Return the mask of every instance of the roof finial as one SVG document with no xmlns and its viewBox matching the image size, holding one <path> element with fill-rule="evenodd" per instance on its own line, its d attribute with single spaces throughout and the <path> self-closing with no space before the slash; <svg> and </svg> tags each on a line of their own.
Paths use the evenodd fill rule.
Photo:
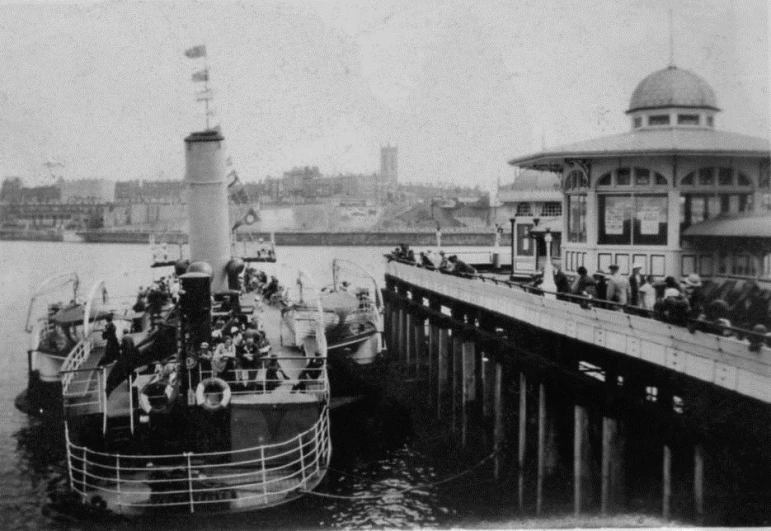
<svg viewBox="0 0 771 531">
<path fill-rule="evenodd" d="M 673 11 L 671 8 L 669 11 L 669 22 L 670 52 L 670 56 L 669 67 L 675 67 L 674 58 L 674 48 L 673 15 Z"/>
</svg>

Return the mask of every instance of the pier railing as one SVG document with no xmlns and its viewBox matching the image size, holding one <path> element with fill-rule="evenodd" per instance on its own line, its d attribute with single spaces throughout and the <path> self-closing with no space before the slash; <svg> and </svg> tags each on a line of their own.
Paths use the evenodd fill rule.
<svg viewBox="0 0 771 531">
<path fill-rule="evenodd" d="M 387 275 L 425 291 L 433 292 L 451 300 L 485 309 L 491 309 L 503 315 L 528 324 L 652 363 L 766 402 L 771 403 L 771 348 L 764 345 L 765 335 L 736 329 L 742 336 L 751 339 L 749 343 L 737 338 L 697 331 L 698 327 L 677 325 L 641 315 L 640 309 L 606 301 L 601 301 L 558 293 L 547 293 L 539 288 L 479 275 L 463 276 L 444 274 L 398 260 L 390 260 L 386 267 Z"/>
<path fill-rule="evenodd" d="M 160 455 L 128 455 L 100 452 L 74 444 L 66 432 L 67 458 L 71 490 L 81 495 L 84 503 L 126 514 L 144 513 L 151 509 L 164 510 L 180 510 L 192 513 L 198 510 L 208 511 L 220 509 L 235 510 L 275 505 L 314 488 L 325 475 L 331 455 L 328 409 L 324 408 L 315 424 L 309 429 L 285 441 L 227 451 L 198 453 L 190 452 Z"/>
</svg>

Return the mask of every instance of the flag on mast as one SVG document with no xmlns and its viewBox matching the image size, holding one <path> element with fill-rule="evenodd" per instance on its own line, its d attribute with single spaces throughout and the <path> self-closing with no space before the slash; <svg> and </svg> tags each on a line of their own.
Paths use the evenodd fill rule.
<svg viewBox="0 0 771 531">
<path fill-rule="evenodd" d="M 244 225 L 249 225 L 253 224 L 260 219 L 259 215 L 256 210 L 252 206 L 247 212 L 241 219 L 237 220 L 233 226 L 232 231 L 234 231 L 240 227 Z"/>
<path fill-rule="evenodd" d="M 205 45 L 198 45 L 188 49 L 184 52 L 186 57 L 192 59 L 203 57 L 206 57 L 206 49 Z"/>
<path fill-rule="evenodd" d="M 240 184 L 240 180 L 236 171 L 233 169 L 227 174 L 226 178 L 228 178 L 232 177 L 234 179 L 227 186 L 229 189 L 237 184 Z"/>
<path fill-rule="evenodd" d="M 195 82 L 208 82 L 209 80 L 209 74 L 208 69 L 204 69 L 204 70 L 199 71 L 192 74 L 192 81 Z"/>
</svg>

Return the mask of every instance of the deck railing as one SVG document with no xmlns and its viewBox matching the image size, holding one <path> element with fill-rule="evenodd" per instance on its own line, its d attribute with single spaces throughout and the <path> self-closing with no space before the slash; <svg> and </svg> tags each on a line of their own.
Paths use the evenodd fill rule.
<svg viewBox="0 0 771 531">
<path fill-rule="evenodd" d="M 229 385 L 232 395 L 270 394 L 280 388 L 287 388 L 293 392 L 301 392 L 305 394 L 313 394 L 320 400 L 327 400 L 330 391 L 325 358 L 309 358 L 302 356 L 284 356 L 280 357 L 267 357 L 258 359 L 253 362 L 253 366 L 247 367 L 235 365 L 224 370 L 216 370 L 204 367 L 199 362 L 198 369 L 199 381 L 211 377 L 216 377 L 222 379 Z M 273 378 L 268 378 L 266 368 L 271 360 L 283 361 L 293 361 L 312 360 L 321 361 L 320 366 L 313 366 L 303 370 L 294 378 L 284 373 Z"/>
<path fill-rule="evenodd" d="M 491 275 L 481 274 L 462 274 L 445 271 L 392 256 L 386 255 L 387 260 L 429 271 L 502 286 L 549 298 L 573 302 L 586 309 L 596 308 L 619 311 L 627 314 L 640 316 L 664 321 L 656 311 L 629 304 L 567 293 L 552 292 L 530 284 L 497 278 Z M 740 341 L 747 338 L 750 348 L 755 350 L 766 344 L 771 347 L 771 334 L 749 330 L 733 326 L 709 322 L 699 319 L 687 318 L 682 322 L 666 322 L 673 325 L 679 325 L 692 331 L 699 331 L 729 337 L 733 337 Z"/>
<path fill-rule="evenodd" d="M 274 505 L 315 487 L 324 476 L 331 456 L 331 449 L 328 408 L 324 408 L 315 424 L 309 429 L 286 441 L 247 448 L 217 452 L 156 455 L 125 455 L 100 452 L 72 443 L 67 429 L 66 436 L 68 465 L 71 489 L 82 496 L 84 503 L 97 504 L 104 503 L 119 512 L 132 513 L 143 512 L 150 508 L 175 508 L 193 512 L 197 509 L 216 509 L 218 504 L 235 504 L 235 508 L 243 508 Z"/>
</svg>

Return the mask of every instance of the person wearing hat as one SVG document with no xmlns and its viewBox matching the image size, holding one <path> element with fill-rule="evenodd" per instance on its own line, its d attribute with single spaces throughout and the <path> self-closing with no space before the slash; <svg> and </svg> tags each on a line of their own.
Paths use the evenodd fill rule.
<svg viewBox="0 0 771 531">
<path fill-rule="evenodd" d="M 607 299 L 611 301 L 626 305 L 629 299 L 630 284 L 628 279 L 620 274 L 618 264 L 613 264 L 609 266 L 611 275 L 608 281 L 607 295 Z M 615 307 L 613 309 L 619 309 L 621 308 Z"/>
<path fill-rule="evenodd" d="M 692 273 L 681 282 L 681 287 L 684 294 L 688 300 L 690 307 L 690 312 L 689 316 L 692 318 L 697 318 L 703 312 L 704 300 L 704 296 L 702 292 L 702 283 L 698 274 Z"/>
<path fill-rule="evenodd" d="M 603 271 L 599 270 L 593 274 L 593 279 L 595 280 L 595 284 L 596 298 L 599 300 L 607 300 L 607 276 Z"/>
<path fill-rule="evenodd" d="M 632 273 L 629 278 L 630 290 L 630 304 L 634 306 L 642 306 L 640 299 L 639 289 L 645 283 L 644 270 L 644 265 L 640 262 L 635 262 L 632 266 Z"/>
<path fill-rule="evenodd" d="M 442 271 L 447 271 L 451 270 L 451 266 L 446 256 L 444 251 L 439 251 L 440 259 L 439 267 L 438 268 Z"/>
</svg>

